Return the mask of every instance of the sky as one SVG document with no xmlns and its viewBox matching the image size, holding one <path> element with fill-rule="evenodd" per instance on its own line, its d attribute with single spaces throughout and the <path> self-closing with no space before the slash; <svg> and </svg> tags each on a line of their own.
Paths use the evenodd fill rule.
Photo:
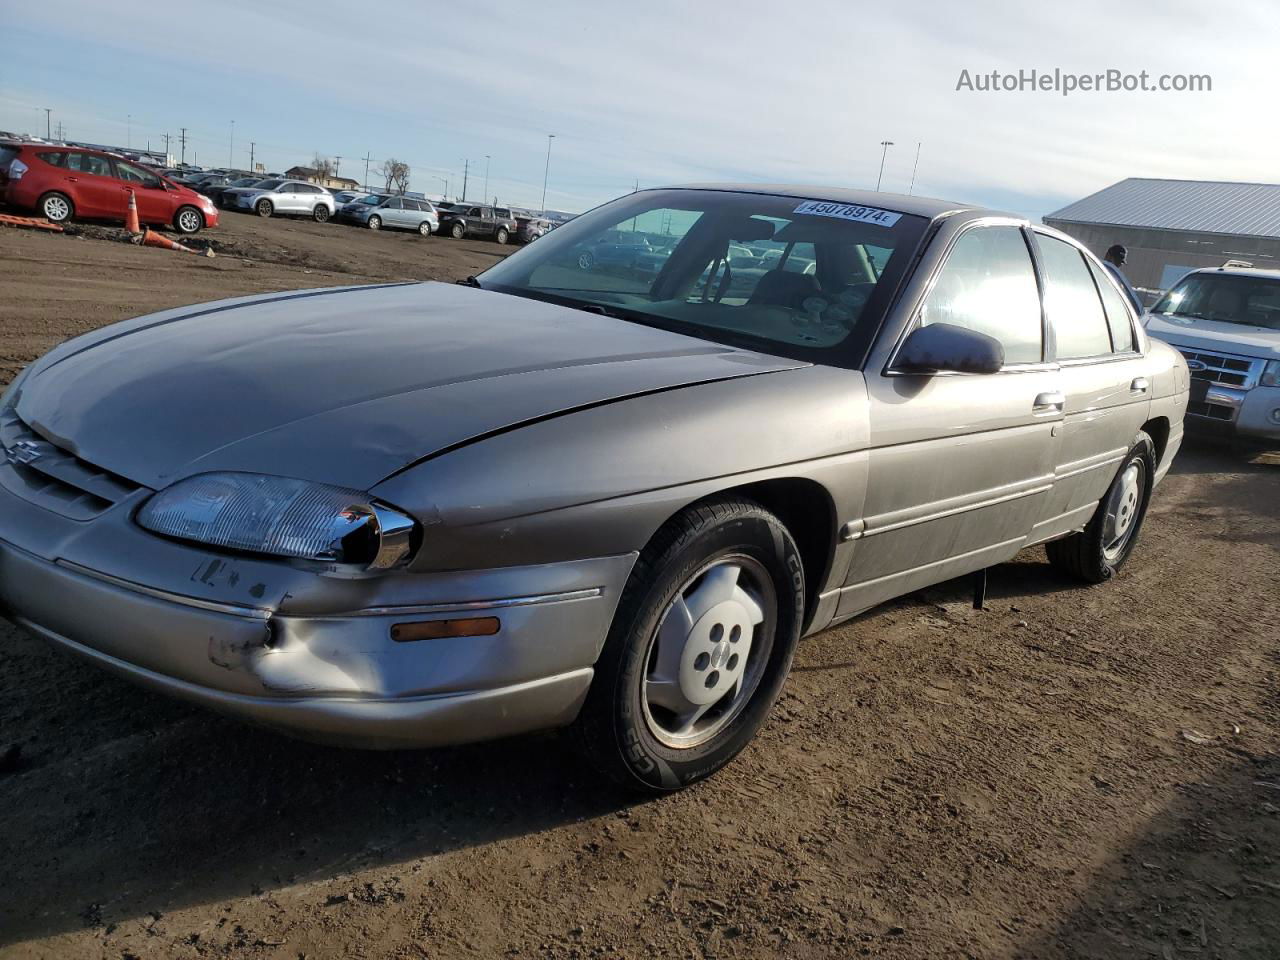
<svg viewBox="0 0 1280 960">
<path fill-rule="evenodd" d="M 1205 2 L 1020 4 L 945 0 L 870 4 L 848 0 L 651 0 L 643 5 L 605 0 L 384 1 L 377 4 L 236 0 L 194 5 L 45 0 L 6 4 L 0 74 L 0 130 L 44 134 L 47 107 L 71 140 L 159 148 L 186 126 L 188 162 L 248 167 L 250 141 L 272 171 L 340 155 L 340 173 L 363 181 L 366 154 L 374 169 L 391 156 L 411 164 L 410 190 L 458 196 L 469 159 L 468 198 L 494 196 L 502 203 L 540 208 L 545 171 L 549 208 L 580 211 L 641 186 L 708 181 L 786 182 L 874 189 L 884 154 L 882 189 L 980 203 L 1037 217 L 1128 176 L 1271 182 L 1277 179 L 1280 127 L 1269 120 L 1279 33 L 1273 0 L 1241 0 L 1223 9 Z M 1209 74 L 1210 92 L 982 92 L 956 89 L 964 69 L 969 75 L 1055 69 L 1073 73 Z"/>
</svg>

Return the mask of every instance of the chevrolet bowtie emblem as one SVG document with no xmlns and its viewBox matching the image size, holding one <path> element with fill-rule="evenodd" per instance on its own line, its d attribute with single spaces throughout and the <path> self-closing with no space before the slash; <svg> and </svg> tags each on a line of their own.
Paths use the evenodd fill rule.
<svg viewBox="0 0 1280 960">
<path fill-rule="evenodd" d="M 38 445 L 34 441 L 24 440 L 18 440 L 6 450 L 6 461 L 12 464 L 27 465 L 39 459 L 42 455 Z"/>
</svg>

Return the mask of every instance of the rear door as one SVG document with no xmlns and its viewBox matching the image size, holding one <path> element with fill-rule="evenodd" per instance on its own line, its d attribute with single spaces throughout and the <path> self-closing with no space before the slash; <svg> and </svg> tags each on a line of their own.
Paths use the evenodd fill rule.
<svg viewBox="0 0 1280 960">
<path fill-rule="evenodd" d="M 68 151 L 63 172 L 68 192 L 72 197 L 78 214 L 83 216 L 124 219 L 127 203 L 127 198 L 120 182 L 115 178 L 110 161 L 107 157 L 80 151 Z"/>
<path fill-rule="evenodd" d="M 1055 467 L 1055 486 L 1035 539 L 1048 538 L 1086 525 L 1150 412 L 1150 390 L 1134 326 L 1136 319 L 1108 273 L 1073 243 L 1038 230 L 1034 236 L 1043 283 L 1053 356 L 1061 367 L 1066 412 Z"/>
<path fill-rule="evenodd" d="M 851 615 L 892 597 L 1005 560 L 1022 548 L 1045 509 L 1052 487 L 1056 439 L 1063 413 L 1059 370 L 1045 355 L 1044 316 L 1028 238 L 1017 221 L 985 220 L 964 228 L 953 240 L 906 330 L 936 322 L 958 325 L 996 337 L 1005 349 L 1005 366 L 999 373 L 910 375 L 895 372 L 891 354 L 885 369 L 867 370 L 871 448 L 868 454 L 868 487 L 862 518 L 843 533 L 856 542 L 838 614 Z"/>
</svg>

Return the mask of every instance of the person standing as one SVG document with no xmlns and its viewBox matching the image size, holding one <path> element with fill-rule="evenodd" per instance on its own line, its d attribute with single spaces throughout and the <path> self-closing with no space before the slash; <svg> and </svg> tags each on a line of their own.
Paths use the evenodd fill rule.
<svg viewBox="0 0 1280 960">
<path fill-rule="evenodd" d="M 1114 244 L 1107 250 L 1103 259 L 1107 268 L 1120 285 L 1134 306 L 1140 318 L 1145 311 L 1145 307 L 1140 297 L 1120 268 L 1127 262 L 1127 250 L 1123 245 Z"/>
</svg>

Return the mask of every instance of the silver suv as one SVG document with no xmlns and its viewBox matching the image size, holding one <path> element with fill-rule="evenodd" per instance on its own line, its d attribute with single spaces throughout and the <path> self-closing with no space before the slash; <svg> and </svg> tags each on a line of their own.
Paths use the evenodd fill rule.
<svg viewBox="0 0 1280 960">
<path fill-rule="evenodd" d="M 1186 275 L 1158 301 L 1145 318 L 1147 333 L 1176 347 L 1185 358 L 1192 378 L 1187 425 L 1243 443 L 1271 446 L 1280 445 L 1280 271 L 1232 267 L 1196 270 Z"/>
<path fill-rule="evenodd" d="M 293 180 L 264 180 L 251 188 L 235 194 L 235 204 L 237 209 L 256 212 L 261 217 L 268 218 L 277 214 L 296 215 L 309 215 L 317 222 L 327 222 L 335 212 L 335 202 L 329 191 L 315 184 Z"/>
<path fill-rule="evenodd" d="M 363 225 L 374 230 L 385 228 L 415 230 L 424 236 L 429 236 L 437 229 L 439 222 L 436 210 L 428 200 L 382 194 L 370 194 L 343 206 L 339 213 L 340 219 Z"/>
</svg>

